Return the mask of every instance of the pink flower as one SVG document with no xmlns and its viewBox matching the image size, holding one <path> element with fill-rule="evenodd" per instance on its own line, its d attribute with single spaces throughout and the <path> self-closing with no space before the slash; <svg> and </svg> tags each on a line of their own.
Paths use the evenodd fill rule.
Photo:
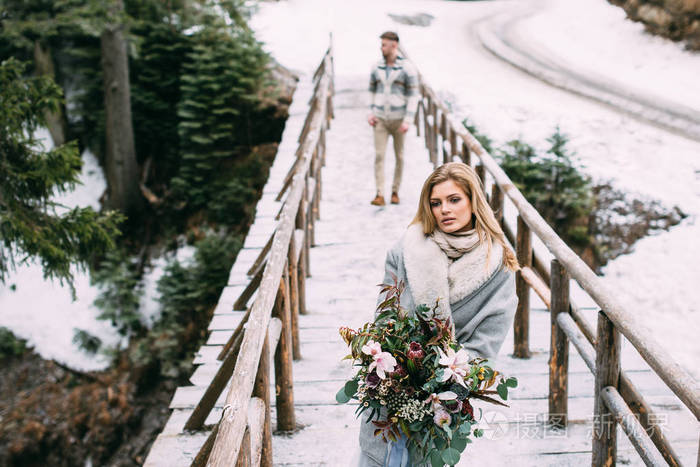
<svg viewBox="0 0 700 467">
<path fill-rule="evenodd" d="M 439 426 L 449 425 L 451 422 L 451 417 L 449 413 L 445 410 L 440 408 L 435 411 L 433 419 L 435 424 Z"/>
<path fill-rule="evenodd" d="M 382 352 L 381 346 L 379 343 L 372 340 L 369 340 L 366 345 L 365 344 L 362 348 L 362 352 L 367 355 L 371 356 L 375 356 Z"/>
<path fill-rule="evenodd" d="M 440 381 L 444 382 L 450 379 L 465 387 L 464 378 L 469 370 L 468 355 L 466 351 L 463 348 L 456 352 L 449 346 L 446 353 L 441 350 L 443 349 L 439 349 L 440 358 L 439 363 L 440 365 L 445 367 Z"/>
<path fill-rule="evenodd" d="M 374 369 L 379 377 L 383 379 L 387 378 L 385 373 L 389 373 L 393 371 L 397 364 L 395 358 L 388 352 L 381 352 L 374 356 L 374 361 L 369 365 L 368 370 L 370 372 Z"/>
</svg>

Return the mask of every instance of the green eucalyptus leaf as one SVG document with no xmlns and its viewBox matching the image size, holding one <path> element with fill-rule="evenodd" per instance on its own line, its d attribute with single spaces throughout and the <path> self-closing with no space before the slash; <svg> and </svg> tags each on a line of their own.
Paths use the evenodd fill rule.
<svg viewBox="0 0 700 467">
<path fill-rule="evenodd" d="M 452 466 L 458 464 L 460 457 L 460 452 L 453 448 L 448 448 L 443 451 L 441 456 L 443 461 L 447 464 Z"/>
<path fill-rule="evenodd" d="M 444 467 L 444 462 L 441 455 L 441 451 L 437 450 L 433 450 L 430 455 L 430 462 L 432 467 Z"/>
<path fill-rule="evenodd" d="M 458 450 L 460 452 L 464 451 L 466 447 L 467 443 L 467 437 L 457 436 L 455 436 L 452 440 L 450 444 L 451 447 Z"/>
<path fill-rule="evenodd" d="M 351 398 L 356 394 L 359 384 L 357 380 L 354 379 L 347 382 L 344 387 L 344 391 L 346 395 L 350 398 Z"/>
<path fill-rule="evenodd" d="M 337 392 L 336 397 L 336 401 L 341 404 L 344 404 L 350 401 L 351 398 L 347 396 L 346 392 L 344 387 Z"/>
<path fill-rule="evenodd" d="M 507 400 L 508 394 L 508 387 L 504 384 L 500 384 L 499 383 L 496 389 L 498 394 L 503 400 Z"/>
</svg>

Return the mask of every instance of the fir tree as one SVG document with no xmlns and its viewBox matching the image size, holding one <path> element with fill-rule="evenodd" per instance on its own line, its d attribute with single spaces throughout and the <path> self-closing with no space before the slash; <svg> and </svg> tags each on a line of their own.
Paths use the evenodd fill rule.
<svg viewBox="0 0 700 467">
<path fill-rule="evenodd" d="M 72 282 L 71 264 L 86 267 L 96 256 L 113 247 L 120 217 L 114 213 L 97 214 L 92 208 L 76 208 L 68 210 L 52 200 L 54 194 L 71 190 L 77 182 L 82 162 L 74 141 L 45 152 L 33 135 L 38 126 L 43 125 L 45 111 L 56 109 L 61 99 L 61 91 L 50 78 L 44 76 L 29 78 L 24 76 L 26 65 L 10 58 L 0 64 L 0 129 L 0 242 L 0 282 L 4 282 L 8 272 L 13 269 L 17 261 L 24 262 L 34 257 L 42 266 L 46 277 Z"/>
<path fill-rule="evenodd" d="M 592 192 L 590 179 L 578 171 L 574 161 L 574 154 L 569 152 L 566 146 L 568 139 L 557 126 L 554 134 L 546 140 L 551 144 L 546 153 L 541 155 L 531 146 L 518 140 L 509 141 L 499 152 L 501 166 L 525 197 L 566 242 L 578 246 L 585 246 L 591 241 L 588 232 L 588 216 L 592 208 Z"/>
<path fill-rule="evenodd" d="M 217 16 L 204 17 L 204 27 L 192 37 L 193 46 L 183 69 L 181 96 L 178 112 L 181 159 L 179 172 L 171 184 L 176 197 L 192 209 L 203 208 L 222 188 L 218 181 L 221 175 L 230 173 L 230 163 L 240 153 L 248 150 L 252 140 L 250 132 L 250 115 L 256 111 L 260 102 L 259 95 L 267 73 L 266 68 L 268 58 L 254 38 L 251 32 L 244 29 L 225 27 Z"/>
</svg>

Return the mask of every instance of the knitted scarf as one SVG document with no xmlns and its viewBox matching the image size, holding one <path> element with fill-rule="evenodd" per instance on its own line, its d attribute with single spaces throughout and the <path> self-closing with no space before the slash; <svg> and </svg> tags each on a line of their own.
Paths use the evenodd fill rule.
<svg viewBox="0 0 700 467">
<path fill-rule="evenodd" d="M 479 237 L 475 228 L 467 231 L 462 232 L 446 233 L 436 228 L 431 235 L 432 239 L 448 257 L 452 260 L 458 259 L 463 255 L 475 249 L 479 246 Z"/>
</svg>

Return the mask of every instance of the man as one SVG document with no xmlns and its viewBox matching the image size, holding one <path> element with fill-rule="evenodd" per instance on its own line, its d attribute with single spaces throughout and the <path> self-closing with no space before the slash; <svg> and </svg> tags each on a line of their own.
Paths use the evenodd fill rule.
<svg viewBox="0 0 700 467">
<path fill-rule="evenodd" d="M 376 197 L 371 201 L 372 205 L 380 206 L 385 205 L 384 192 L 384 160 L 388 138 L 392 137 L 396 160 L 391 197 L 391 204 L 399 204 L 398 193 L 401 181 L 403 166 L 404 137 L 414 118 L 418 96 L 418 78 L 414 66 L 398 54 L 399 38 L 395 32 L 387 31 L 381 35 L 381 50 L 383 57 L 373 68 L 370 77 L 371 109 L 367 121 L 374 129 Z"/>
</svg>

